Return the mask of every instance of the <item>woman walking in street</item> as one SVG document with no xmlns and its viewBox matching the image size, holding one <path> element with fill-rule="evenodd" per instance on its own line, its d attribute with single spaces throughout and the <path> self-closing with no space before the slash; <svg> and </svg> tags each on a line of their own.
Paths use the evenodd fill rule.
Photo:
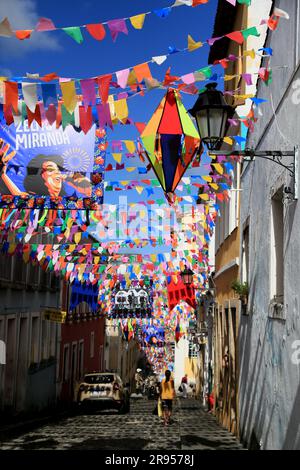
<svg viewBox="0 0 300 470">
<path fill-rule="evenodd" d="M 186 373 L 184 377 L 182 377 L 181 384 L 182 392 L 182 396 L 183 398 L 187 398 L 187 392 L 188 378 Z"/>
<path fill-rule="evenodd" d="M 175 399 L 175 394 L 174 381 L 171 377 L 171 373 L 170 370 L 166 370 L 165 373 L 165 378 L 162 380 L 161 385 L 161 392 L 160 396 L 162 401 L 164 421 L 165 426 L 166 425 L 170 424 L 170 420 L 172 412 L 172 406 L 174 397 Z"/>
</svg>

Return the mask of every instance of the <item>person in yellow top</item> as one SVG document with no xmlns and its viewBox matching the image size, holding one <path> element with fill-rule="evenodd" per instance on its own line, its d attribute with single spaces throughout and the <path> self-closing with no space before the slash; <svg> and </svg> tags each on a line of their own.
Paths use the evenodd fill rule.
<svg viewBox="0 0 300 470">
<path fill-rule="evenodd" d="M 166 370 L 165 373 L 165 378 L 162 380 L 160 390 L 161 388 L 160 395 L 162 402 L 164 420 L 164 424 L 167 425 L 170 423 L 170 419 L 171 417 L 173 400 L 175 397 L 175 392 L 174 381 L 171 377 L 171 373 L 170 370 Z"/>
</svg>

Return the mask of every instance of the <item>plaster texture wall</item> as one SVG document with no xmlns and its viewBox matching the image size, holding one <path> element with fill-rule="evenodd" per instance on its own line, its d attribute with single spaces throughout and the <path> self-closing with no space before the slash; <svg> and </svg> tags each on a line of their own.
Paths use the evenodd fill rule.
<svg viewBox="0 0 300 470">
<path fill-rule="evenodd" d="M 251 447 L 259 446 L 263 449 L 300 449 L 300 365 L 292 360 L 296 340 L 300 340 L 300 270 L 300 201 L 292 202 L 285 199 L 284 208 L 284 319 L 277 319 L 269 316 L 270 293 L 270 269 L 271 197 L 281 185 L 292 186 L 288 172 L 276 164 L 258 158 L 244 169 L 241 180 L 242 191 L 241 206 L 241 226 L 249 219 L 249 257 L 250 261 L 249 270 L 250 291 L 249 302 L 249 315 L 242 315 L 239 330 L 240 377 L 239 383 L 240 425 L 241 438 Z M 273 55 L 270 65 L 273 70 L 273 82 L 268 86 L 259 82 L 257 96 L 269 100 L 266 104 L 261 106 L 262 115 L 256 124 L 254 133 L 250 134 L 247 146 L 260 150 L 291 150 L 296 145 L 300 145 L 300 84 L 299 49 L 300 1 L 281 0 L 274 2 L 275 6 L 289 12 L 290 21 L 281 19 L 278 29 L 268 35 L 266 47 L 273 47 Z M 285 157 L 285 162 L 290 163 L 289 157 Z"/>
</svg>

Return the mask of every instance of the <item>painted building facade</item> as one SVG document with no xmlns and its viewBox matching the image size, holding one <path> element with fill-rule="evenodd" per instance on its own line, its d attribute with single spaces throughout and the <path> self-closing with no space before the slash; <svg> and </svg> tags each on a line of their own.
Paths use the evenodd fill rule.
<svg viewBox="0 0 300 470">
<path fill-rule="evenodd" d="M 64 283 L 63 288 L 63 308 L 67 313 L 66 321 L 62 324 L 61 329 L 59 381 L 59 398 L 60 402 L 70 404 L 77 399 L 77 393 L 80 382 L 87 373 L 104 371 L 105 325 L 105 320 L 99 311 L 97 302 L 98 294 L 98 284 L 92 285 L 85 285 L 75 281 L 72 285 Z"/>
<path fill-rule="evenodd" d="M 61 301 L 60 280 L 51 273 L 43 271 L 40 267 L 29 264 L 25 264 L 23 260 L 15 255 L 11 256 L 0 254 L 0 339 L 5 345 L 5 363 L 0 364 L 0 409 L 2 413 L 9 415 L 22 413 L 37 412 L 56 405 L 59 346 L 61 325 L 45 319 L 44 310 L 50 307 L 60 311 Z"/>
<path fill-rule="evenodd" d="M 238 337 L 241 314 L 243 308 L 241 302 L 232 287 L 232 283 L 236 281 L 247 281 L 241 277 L 241 248 L 240 244 L 241 230 L 240 222 L 241 164 L 237 161 L 231 174 L 231 189 L 228 201 L 218 203 L 220 208 L 215 230 L 215 272 L 213 278 L 216 296 L 213 317 L 213 331 L 211 336 L 213 343 L 213 361 L 215 413 L 220 423 L 233 433 L 239 434 L 239 356 Z M 252 56 L 248 51 L 257 50 L 263 46 L 266 33 L 266 27 L 260 27 L 260 38 L 250 36 L 242 45 L 225 37 L 211 47 L 209 59 L 210 63 L 226 58 L 231 54 L 237 57 L 237 60 L 228 62 L 224 72 L 228 76 L 233 76 L 232 80 L 225 81 L 225 91 L 240 90 L 235 94 L 244 95 L 255 91 L 256 81 L 255 77 L 251 86 L 246 85 L 241 75 L 245 73 L 257 73 L 260 65 L 260 54 Z M 253 0 L 250 6 L 241 4 L 234 7 L 229 3 L 219 1 L 216 16 L 213 37 L 219 37 L 234 31 L 240 31 L 260 24 L 262 18 L 269 18 L 271 1 L 262 2 Z M 251 108 L 245 98 L 226 96 L 227 102 L 236 108 L 236 117 L 245 117 Z M 235 127 L 229 127 L 228 136 L 236 135 L 237 131 Z M 231 147 L 224 143 L 222 150 L 229 151 Z"/>
<path fill-rule="evenodd" d="M 254 162 L 245 165 L 241 175 L 242 200 L 240 213 L 241 243 L 244 253 L 242 267 L 243 276 L 248 280 L 250 288 L 248 310 L 241 318 L 239 332 L 240 378 L 240 432 L 242 440 L 251 448 L 270 449 L 300 449 L 299 423 L 300 419 L 300 364 L 299 356 L 300 320 L 299 278 L 300 244 L 299 236 L 300 220 L 299 200 L 294 202 L 288 188 L 293 189 L 293 181 L 287 170 L 267 160 L 256 158 Z M 260 81 L 257 87 L 257 97 L 268 100 L 261 108 L 260 114 L 253 133 L 248 134 L 247 146 L 260 150 L 293 150 L 294 146 L 300 145 L 300 58 L 299 49 L 300 1 L 275 0 L 272 6 L 288 12 L 290 19 L 281 18 L 276 31 L 269 32 L 264 46 L 273 48 L 273 55 L 269 65 L 273 71 L 273 81 L 267 86 Z M 291 157 L 283 157 L 285 165 L 291 163 Z M 267 66 L 264 58 L 261 66 Z"/>
</svg>

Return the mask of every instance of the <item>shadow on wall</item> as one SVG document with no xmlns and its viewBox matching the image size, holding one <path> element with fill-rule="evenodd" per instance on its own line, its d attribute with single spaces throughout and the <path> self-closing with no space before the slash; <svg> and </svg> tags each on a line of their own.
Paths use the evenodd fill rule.
<svg viewBox="0 0 300 470">
<path fill-rule="evenodd" d="M 300 385 L 299 385 L 296 396 L 290 416 L 290 417 L 284 443 L 283 442 L 282 450 L 300 450 L 300 436 L 299 432 L 300 412 Z"/>
<path fill-rule="evenodd" d="M 267 358 L 270 363 L 271 370 L 267 370 L 270 375 L 273 371 L 274 379 L 269 375 L 269 383 L 276 383 L 277 379 L 278 369 L 282 367 L 282 361 L 280 353 L 280 346 L 275 344 L 273 337 L 273 328 L 278 328 L 278 320 L 271 318 L 266 318 L 265 323 L 260 327 L 264 329 L 264 335 L 262 339 L 258 336 L 259 333 L 250 312 L 250 316 L 242 316 L 239 329 L 240 361 L 240 376 L 239 380 L 240 386 L 240 434 L 243 444 L 253 451 L 261 448 L 261 440 L 262 435 L 265 443 L 269 443 L 274 414 L 278 412 L 277 395 L 272 398 L 268 385 L 266 374 L 260 384 L 260 393 L 258 397 L 258 383 L 263 373 L 262 366 L 264 366 Z M 294 404 L 285 441 L 283 448 L 287 448 L 287 442 L 289 442 L 289 448 L 297 448 L 300 444 L 300 437 L 297 438 L 297 431 L 299 426 L 300 402 L 300 389 L 298 389 L 297 397 Z M 253 334 L 258 341 L 255 353 L 253 347 L 254 342 L 250 342 Z M 255 292 L 255 282 L 254 281 L 253 288 Z M 294 442 L 293 447 L 291 447 L 291 442 Z M 280 393 L 279 388 L 277 393 Z"/>
<path fill-rule="evenodd" d="M 250 448 L 260 448 L 259 442 L 264 424 L 266 412 L 266 402 L 264 398 L 264 393 L 265 381 L 264 381 L 261 393 L 259 399 L 257 396 L 257 388 L 261 364 L 264 356 L 264 349 L 266 336 L 267 332 L 265 331 L 263 342 L 259 339 L 257 343 L 257 348 L 255 352 L 255 357 L 253 357 L 254 352 L 251 341 L 253 332 L 257 336 L 258 330 L 254 329 L 253 320 L 253 303 L 251 303 L 249 315 L 242 315 L 240 323 L 238 336 L 239 340 L 239 372 L 240 370 L 239 385 L 240 421 L 240 434 L 241 440 L 246 447 Z M 256 419 L 254 413 L 255 408 L 253 403 L 256 397 L 259 404 L 256 414 Z M 256 279 L 255 276 L 251 284 L 252 292 L 255 292 L 256 286 Z"/>
</svg>

